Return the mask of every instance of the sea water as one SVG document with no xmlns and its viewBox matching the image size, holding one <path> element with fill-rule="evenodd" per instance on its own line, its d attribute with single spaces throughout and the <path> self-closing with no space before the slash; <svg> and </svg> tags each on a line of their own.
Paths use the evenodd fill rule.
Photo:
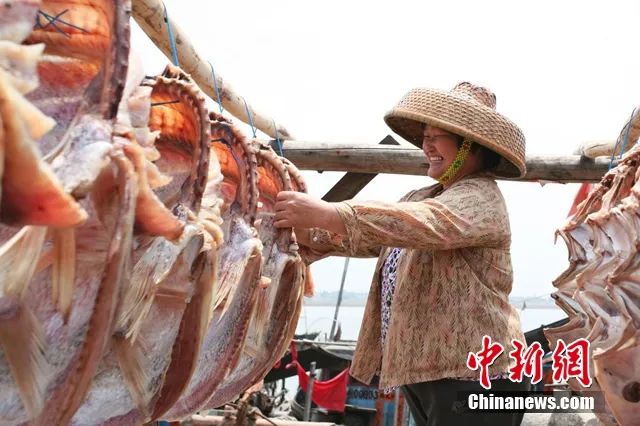
<svg viewBox="0 0 640 426">
<path fill-rule="evenodd" d="M 335 310 L 335 306 L 305 306 L 301 314 L 296 331 L 297 334 L 320 332 L 323 339 L 325 334 L 329 336 L 333 320 Z M 566 314 L 558 308 L 552 307 L 546 308 L 526 308 L 523 310 L 518 310 L 519 313 L 523 331 L 526 332 L 561 319 L 566 317 Z M 364 312 L 364 306 L 344 306 L 339 309 L 337 322 L 340 326 L 342 340 L 355 340 L 357 339 Z"/>
</svg>

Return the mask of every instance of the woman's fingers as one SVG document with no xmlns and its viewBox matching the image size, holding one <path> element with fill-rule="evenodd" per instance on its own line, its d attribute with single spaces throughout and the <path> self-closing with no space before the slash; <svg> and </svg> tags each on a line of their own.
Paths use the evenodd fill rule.
<svg viewBox="0 0 640 426">
<path fill-rule="evenodd" d="M 328 209 L 330 213 L 335 210 L 326 202 L 315 198 L 307 194 L 293 191 L 282 191 L 276 196 L 274 225 L 278 227 L 296 227 L 305 228 L 322 227 L 323 223 L 322 220 L 326 215 Z"/>
<path fill-rule="evenodd" d="M 281 211 L 285 211 L 289 209 L 289 202 L 287 201 L 280 201 L 275 203 L 275 210 L 276 212 Z"/>
<path fill-rule="evenodd" d="M 274 216 L 274 221 L 282 220 L 287 218 L 288 215 L 286 211 L 284 210 L 276 211 L 276 212 Z"/>
<path fill-rule="evenodd" d="M 304 203 L 304 197 L 307 194 L 301 194 L 296 192 L 290 191 L 282 191 L 277 194 L 275 206 L 275 212 L 286 212 L 290 214 L 294 214 L 302 208 Z"/>
<path fill-rule="evenodd" d="M 281 211 L 285 211 L 290 209 L 292 201 L 297 193 L 292 191 L 282 191 L 277 194 L 276 199 L 275 208 L 276 212 Z"/>
<path fill-rule="evenodd" d="M 295 191 L 281 191 L 277 194 L 276 199 L 276 201 L 285 201 L 296 197 L 299 193 Z"/>
<path fill-rule="evenodd" d="M 294 226 L 290 220 L 289 221 L 290 214 L 287 209 L 283 208 L 281 209 L 276 211 L 274 217 L 274 226 L 278 228 L 292 227 Z"/>
<path fill-rule="evenodd" d="M 292 228 L 293 226 L 289 221 L 285 219 L 281 219 L 281 220 L 274 221 L 274 226 L 277 228 Z"/>
</svg>

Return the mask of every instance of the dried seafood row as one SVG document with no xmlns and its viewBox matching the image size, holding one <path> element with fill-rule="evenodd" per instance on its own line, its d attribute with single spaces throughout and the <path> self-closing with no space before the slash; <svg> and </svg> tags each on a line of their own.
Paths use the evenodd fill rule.
<svg viewBox="0 0 640 426">
<path fill-rule="evenodd" d="M 273 225 L 276 197 L 279 192 L 293 190 L 293 186 L 286 166 L 269 146 L 256 142 L 255 146 L 258 162 L 258 181 L 259 201 L 256 224 L 255 225 L 263 245 L 263 254 L 262 275 L 266 280 L 258 291 L 256 306 L 253 313 L 238 365 L 228 373 L 207 403 L 207 407 L 217 407 L 229 401 L 262 379 L 273 365 L 282 355 L 283 350 L 278 351 L 292 321 L 297 322 L 297 318 L 293 318 L 303 283 L 304 265 L 297 252 L 298 247 L 291 229 L 278 229 Z"/>
<path fill-rule="evenodd" d="M 582 337 L 589 341 L 592 354 L 590 369 L 595 373 L 596 381 L 587 389 L 574 379 L 569 380 L 570 386 L 577 391 L 603 391 L 610 411 L 597 414 L 604 424 L 628 424 L 633 419 L 640 418 L 640 362 L 637 356 L 640 331 L 640 281 L 636 277 L 640 272 L 640 266 L 637 241 L 640 230 L 640 150 L 634 147 L 621 161 L 617 167 L 608 172 L 578 208 L 577 212 L 557 232 L 568 246 L 570 267 L 553 282 L 558 290 L 552 295 L 558 305 L 569 315 L 569 322 L 561 327 L 544 331 L 553 348 L 560 338 L 568 343 Z"/>
<path fill-rule="evenodd" d="M 256 384 L 265 377 L 271 368 L 286 352 L 294 335 L 302 308 L 303 300 L 309 288 L 313 289 L 307 265 L 298 262 L 295 266 L 296 270 L 297 285 L 289 281 L 281 278 L 282 285 L 276 296 L 277 303 L 282 303 L 274 313 L 286 316 L 286 321 L 282 321 L 278 316 L 271 321 L 269 332 L 271 333 L 269 337 L 274 343 L 267 359 L 261 361 L 262 370 L 255 369 L 251 380 L 246 380 L 250 377 L 246 377 L 242 387 L 228 377 L 219 391 L 212 397 L 207 406 L 212 407 L 219 406 L 231 400 L 244 390 L 249 388 L 246 383 Z M 306 185 L 301 175 L 295 166 L 284 158 L 278 158 L 285 166 L 291 180 L 291 189 L 295 191 L 306 192 Z M 241 371 L 238 367 L 231 375 L 236 375 Z M 279 330 L 273 327 L 279 323 Z"/>
<path fill-rule="evenodd" d="M 305 190 L 305 185 L 297 169 L 287 161 L 277 156 L 271 148 L 256 141 L 250 142 L 240 134 L 222 117 L 212 114 L 212 148 L 216 150 L 223 177 L 220 187 L 225 203 L 214 206 L 222 211 L 225 240 L 219 253 L 218 278 L 214 308 L 196 370 L 190 384 L 178 403 L 163 418 L 180 419 L 201 409 L 222 405 L 263 379 L 271 367 L 285 352 L 293 336 L 301 308 L 308 271 L 297 252 L 298 247 L 291 229 L 278 229 L 273 226 L 273 220 L 276 196 L 281 190 Z M 251 231 L 247 232 L 244 242 L 237 238 L 241 235 L 236 229 L 240 224 Z M 259 247 L 260 252 L 249 253 L 244 247 Z M 237 255 L 245 255 L 239 263 Z M 250 267 L 242 268 L 242 264 L 250 263 Z M 249 203 L 242 200 L 256 200 Z"/>
<path fill-rule="evenodd" d="M 158 405 L 171 406 L 189 379 L 201 342 L 202 330 L 206 327 L 214 283 L 211 269 L 205 261 L 209 253 L 203 252 L 204 232 L 196 220 L 209 167 L 209 122 L 204 97 L 196 85 L 179 69 L 169 65 L 162 75 L 145 81 L 132 94 L 127 107 L 121 106 L 120 113 L 130 115 L 120 120 L 122 131 L 128 121 L 137 130 L 128 134 L 125 150 L 136 166 L 139 181 L 149 183 L 149 175 L 159 175 L 162 183 L 153 189 L 149 186 L 138 192 L 136 211 L 136 227 L 139 233 L 135 236 L 132 257 L 133 271 L 124 283 L 110 347 L 104 357 L 86 400 L 74 418 L 73 424 L 137 424 L 149 421 Z M 143 128 L 146 120 L 149 128 Z"/>
<path fill-rule="evenodd" d="M 198 358 L 194 374 L 179 400 L 163 417 L 170 419 L 183 418 L 201 409 L 220 385 L 227 372 L 236 366 L 240 357 L 252 314 L 255 308 L 262 272 L 262 244 L 253 225 L 256 217 L 258 202 L 258 180 L 256 155 L 250 141 L 221 116 L 210 112 L 211 128 L 211 152 L 217 156 L 223 178 L 222 182 L 212 183 L 220 186 L 223 203 L 213 208 L 220 208 L 224 240 L 217 254 L 217 283 L 208 326 Z"/>
<path fill-rule="evenodd" d="M 40 325 L 26 305 L 23 298 L 26 284 L 34 272 L 32 263 L 20 267 L 16 257 L 23 253 L 39 256 L 47 229 L 36 227 L 28 227 L 22 232 L 0 225 L 0 301 L 3 318 L 0 322 L 0 343 L 4 355 L 0 362 L 0 371 L 3 377 L 0 381 L 0 397 L 5 395 L 3 383 L 13 385 L 17 398 L 13 405 L 14 412 L 9 414 L 19 416 L 22 409 L 32 418 L 39 413 L 44 403 L 45 382 L 42 377 L 46 370 L 46 364 L 41 352 L 43 337 Z M 0 181 L 4 181 L 6 151 L 22 150 L 32 154 L 34 142 L 56 123 L 26 101 L 24 95 L 38 86 L 36 67 L 44 45 L 25 47 L 20 44 L 31 33 L 32 22 L 39 5 L 38 1 L 14 1 L 3 3 L 0 7 Z M 0 189 L 0 213 L 12 210 L 15 203 L 1 184 Z M 50 182 L 64 197 L 64 192 L 57 178 L 49 170 Z M 9 407 L 1 406 L 0 413 L 9 411 Z M 32 122 L 36 127 L 30 129 Z M 18 266 L 10 269 L 11 264 Z"/>
<path fill-rule="evenodd" d="M 85 31 L 88 36 L 100 33 L 101 50 L 69 34 L 64 40 L 48 38 L 47 32 L 56 30 L 54 25 L 37 26 L 31 31 L 37 16 L 56 7 L 54 2 L 4 2 L 2 8 L 12 8 L 8 16 L 26 21 L 16 26 L 28 33 L 27 43 L 44 43 L 46 52 L 54 52 L 61 58 L 70 53 L 78 41 L 84 50 L 94 51 L 95 61 L 103 71 L 88 78 L 91 83 L 83 90 L 82 104 L 58 139 L 59 149 L 51 172 L 39 153 L 45 151 L 41 143 L 49 133 L 50 121 L 34 113 L 39 108 L 47 114 L 64 107 L 53 102 L 50 109 L 13 97 L 8 99 L 15 111 L 29 113 L 21 124 L 2 113 L 3 129 L 14 126 L 4 143 L 5 153 L 12 149 L 10 166 L 5 165 L 3 180 L 12 184 L 9 190 L 3 186 L 2 221 L 17 225 L 32 223 L 53 227 L 2 228 L 1 270 L 10 272 L 1 282 L 9 291 L 3 293 L 3 349 L 0 361 L 0 418 L 6 423 L 66 424 L 82 400 L 105 346 L 115 309 L 116 298 L 130 248 L 136 185 L 132 168 L 112 141 L 113 111 L 118 105 L 124 83 L 128 50 L 128 21 L 124 2 L 75 3 L 67 7 L 80 15 L 97 8 L 105 18 Z M 29 98 L 37 98 L 46 90 L 45 77 L 37 57 L 39 80 L 44 84 L 30 91 Z M 53 202 L 56 192 L 71 210 L 66 213 L 61 202 Z M 12 207 L 12 196 L 21 201 L 18 208 Z M 34 209 L 38 210 L 36 217 L 28 213 Z M 13 69 L 34 69 L 32 65 Z M 25 49 L 42 49 L 36 45 Z M 21 288 L 12 295 L 14 287 Z"/>
<path fill-rule="evenodd" d="M 249 141 L 223 117 L 206 112 L 203 95 L 185 72 L 169 65 L 162 75 L 146 79 L 134 55 L 129 54 L 129 1 L 94 0 L 10 0 L 0 4 L 0 189 L 0 308 L 0 424 L 136 424 L 156 419 L 186 417 L 207 404 L 223 404 L 262 378 L 289 343 L 297 323 L 303 295 L 303 283 L 311 284 L 308 268 L 301 262 L 292 230 L 276 230 L 272 222 L 276 194 L 282 190 L 305 190 L 298 170 L 267 147 Z"/>
</svg>

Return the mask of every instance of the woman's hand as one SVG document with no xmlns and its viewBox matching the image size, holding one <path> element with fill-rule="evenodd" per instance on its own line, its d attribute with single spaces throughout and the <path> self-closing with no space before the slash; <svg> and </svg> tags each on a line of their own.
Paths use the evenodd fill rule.
<svg viewBox="0 0 640 426">
<path fill-rule="evenodd" d="M 275 207 L 276 211 L 274 225 L 280 228 L 286 227 L 305 228 L 320 228 L 342 234 L 347 234 L 342 220 L 333 204 L 310 196 L 308 194 L 291 191 L 281 191 L 277 196 Z"/>
</svg>

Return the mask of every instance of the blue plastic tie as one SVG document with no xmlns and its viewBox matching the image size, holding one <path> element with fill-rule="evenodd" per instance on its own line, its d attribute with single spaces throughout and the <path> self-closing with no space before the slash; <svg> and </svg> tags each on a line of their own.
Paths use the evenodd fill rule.
<svg viewBox="0 0 640 426">
<path fill-rule="evenodd" d="M 164 20 L 167 27 L 168 37 L 172 53 L 173 61 L 174 65 L 180 67 L 177 52 L 177 48 L 174 35 L 172 29 L 168 16 L 166 5 L 165 6 L 163 2 L 164 12 Z"/>
<path fill-rule="evenodd" d="M 238 165 L 241 164 L 240 159 L 239 159 L 234 151 L 232 146 L 226 139 L 222 138 L 218 138 L 211 141 L 212 142 L 217 143 L 215 142 L 221 143 L 228 147 L 231 154 L 234 160 Z"/>
<path fill-rule="evenodd" d="M 223 108 L 219 90 L 217 82 L 216 76 L 213 65 L 209 62 L 208 62 L 211 68 L 213 78 L 214 86 L 217 98 L 216 100 L 219 105 L 221 115 L 223 112 Z"/>
<path fill-rule="evenodd" d="M 257 137 L 256 133 L 256 129 L 254 125 L 252 117 L 245 99 L 243 96 L 243 100 L 248 118 L 249 119 L 249 123 L 252 129 L 253 134 L 253 138 L 255 138 Z"/>
<path fill-rule="evenodd" d="M 628 140 L 631 127 L 631 121 L 636 111 L 635 107 L 631 115 L 626 129 L 624 138 L 620 153 L 618 159 L 622 158 L 623 155 L 625 151 Z M 609 166 L 609 170 L 611 170 L 615 156 L 615 151 L 618 145 L 618 141 L 614 147 L 614 148 L 610 161 Z"/>
<path fill-rule="evenodd" d="M 636 111 L 635 107 L 630 117 L 628 125 L 626 131 L 624 140 L 619 157 L 621 159 L 625 151 L 627 143 L 628 143 L 629 135 L 631 127 L 631 122 Z"/>
<path fill-rule="evenodd" d="M 275 138 L 276 146 L 278 151 L 278 155 L 281 157 L 283 157 L 283 151 L 282 142 L 279 137 L 277 128 L 274 120 L 272 118 L 272 122 L 275 132 Z"/>
</svg>

